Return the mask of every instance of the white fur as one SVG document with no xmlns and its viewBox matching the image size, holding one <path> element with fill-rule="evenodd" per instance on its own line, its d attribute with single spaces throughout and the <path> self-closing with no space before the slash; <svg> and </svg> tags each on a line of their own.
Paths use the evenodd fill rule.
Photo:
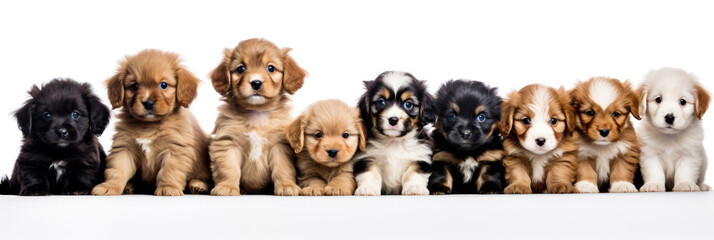
<svg viewBox="0 0 714 240">
<path fill-rule="evenodd" d="M 408 77 L 404 72 L 394 71 L 395 72 L 390 72 L 385 74 L 382 78 L 382 80 L 387 87 L 391 88 L 392 91 L 396 92 L 401 88 L 411 84 L 411 78 Z"/>
<path fill-rule="evenodd" d="M 644 119 L 638 128 L 638 137 L 641 144 L 641 153 L 640 165 L 645 183 L 640 190 L 644 192 L 661 191 L 668 189 L 676 191 L 700 191 L 703 186 L 707 191 L 709 187 L 704 182 L 707 165 L 707 157 L 703 145 L 704 131 L 700 120 L 696 117 L 693 109 L 695 85 L 696 81 L 693 76 L 680 69 L 662 68 L 648 73 L 643 84 L 647 94 L 644 98 L 646 101 L 641 110 Z M 665 114 L 672 114 L 676 117 L 674 123 L 670 128 L 664 121 Z M 680 106 L 678 100 L 683 97 L 688 100 L 687 106 Z M 662 96 L 662 103 L 658 104 L 653 100 L 657 96 Z"/>
<path fill-rule="evenodd" d="M 248 139 L 250 143 L 250 152 L 248 158 L 248 160 L 258 163 L 262 162 L 263 152 L 263 147 L 268 141 L 267 139 L 255 131 L 251 131 L 245 134 Z"/>
<path fill-rule="evenodd" d="M 51 170 L 57 171 L 56 172 L 56 177 L 55 182 L 58 182 L 61 178 L 63 174 L 64 174 L 66 170 L 65 170 L 64 166 L 66 166 L 66 162 L 61 160 L 60 161 L 56 161 L 52 162 L 49 168 Z"/>
<path fill-rule="evenodd" d="M 592 83 L 589 88 L 589 97 L 597 104 L 604 109 L 611 105 L 617 98 L 619 94 L 616 88 L 608 81 L 604 78 L 596 78 Z"/>
<path fill-rule="evenodd" d="M 149 139 L 137 138 L 136 141 L 144 153 L 147 160 L 150 159 L 151 153 L 151 148 L 150 146 L 152 141 Z"/>
<path fill-rule="evenodd" d="M 538 86 L 535 91 L 533 99 L 533 103 L 526 106 L 529 108 L 535 113 L 531 120 L 531 125 L 526 134 L 526 138 L 520 142 L 523 147 L 532 152 L 538 154 L 545 154 L 551 151 L 557 147 L 557 143 L 554 132 L 549 122 L 552 117 L 549 113 L 549 104 L 553 99 L 547 87 L 542 86 Z M 546 141 L 543 146 L 538 146 L 536 142 L 537 138 L 544 138 Z"/>
<path fill-rule="evenodd" d="M 584 142 L 580 143 L 578 160 L 583 160 L 591 158 L 596 158 L 596 167 L 595 165 L 598 180 L 597 183 L 599 185 L 605 182 L 609 181 L 610 167 L 610 161 L 618 156 L 625 153 L 630 147 L 629 143 L 622 141 L 616 141 L 618 142 L 613 142 L 607 145 L 592 144 Z"/>
<path fill-rule="evenodd" d="M 379 126 L 383 129 L 384 134 L 388 136 L 395 137 L 400 135 L 404 129 L 404 121 L 409 120 L 409 115 L 401 108 L 399 104 L 396 104 L 391 106 L 386 109 L 380 114 L 382 118 L 381 125 L 383 126 Z M 396 117 L 399 119 L 397 125 L 393 126 L 389 124 L 388 119 L 392 117 Z"/>
<path fill-rule="evenodd" d="M 609 191 L 611 193 L 631 193 L 638 192 L 637 188 L 635 187 L 633 183 L 628 182 L 624 181 L 618 181 L 611 184 Z"/>
<path fill-rule="evenodd" d="M 466 183 L 470 181 L 473 176 L 474 171 L 478 166 L 479 165 L 477 161 L 472 157 L 468 157 L 465 161 L 459 164 L 460 170 L 464 176 L 463 183 Z"/>
<path fill-rule="evenodd" d="M 594 184 L 588 181 L 580 181 L 576 183 L 575 183 L 574 187 L 581 193 L 599 193 L 599 191 L 598 187 Z"/>
</svg>

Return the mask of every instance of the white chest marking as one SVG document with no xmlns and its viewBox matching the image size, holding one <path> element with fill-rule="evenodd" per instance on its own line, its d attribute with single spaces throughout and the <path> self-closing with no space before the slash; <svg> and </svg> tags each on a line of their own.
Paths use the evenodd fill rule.
<svg viewBox="0 0 714 240">
<path fill-rule="evenodd" d="M 459 164 L 460 168 L 461 171 L 464 177 L 463 179 L 463 183 L 467 183 L 468 182 L 472 179 L 474 170 L 478 167 L 478 162 L 472 157 L 468 157 L 465 161 Z"/>
<path fill-rule="evenodd" d="M 579 154 L 579 159 L 584 159 L 595 158 L 596 169 L 598 180 L 598 185 L 609 180 L 610 166 L 610 160 L 614 159 L 627 151 L 629 147 L 629 143 L 619 141 L 618 142 L 614 142 L 607 145 L 600 145 L 584 143 L 580 143 Z"/>
<path fill-rule="evenodd" d="M 590 98 L 602 108 L 604 109 L 611 105 L 616 99 L 618 95 L 617 89 L 609 82 L 604 78 L 596 78 L 592 83 L 589 88 L 589 94 Z"/>
<path fill-rule="evenodd" d="M 245 134 L 248 138 L 249 143 L 250 141 L 250 149 L 249 160 L 252 161 L 261 161 L 261 156 L 263 156 L 263 147 L 268 141 L 267 139 L 259 134 L 255 131 L 251 131 Z"/>
<path fill-rule="evenodd" d="M 62 176 L 65 172 L 66 171 L 64 167 L 66 166 L 66 162 L 62 160 L 58 161 L 56 161 L 52 162 L 49 168 L 49 170 L 53 170 L 56 171 L 56 177 L 55 182 L 58 182 Z"/>
<path fill-rule="evenodd" d="M 136 141 L 144 153 L 147 160 L 150 159 L 151 153 L 151 149 L 150 145 L 152 141 L 148 139 L 137 138 Z"/>
</svg>

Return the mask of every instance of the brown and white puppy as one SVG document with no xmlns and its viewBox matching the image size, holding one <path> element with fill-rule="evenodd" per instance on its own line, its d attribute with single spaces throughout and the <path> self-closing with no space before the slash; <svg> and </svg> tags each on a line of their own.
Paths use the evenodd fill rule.
<svg viewBox="0 0 714 240">
<path fill-rule="evenodd" d="M 310 196 L 333 195 L 353 195 L 356 186 L 353 174 L 353 165 L 352 158 L 358 149 L 364 153 L 366 146 L 366 134 L 357 109 L 349 107 L 346 103 L 338 100 L 323 100 L 313 104 L 287 127 L 286 136 L 297 155 L 298 183 L 301 188 L 300 195 Z"/>
<path fill-rule="evenodd" d="M 155 195 L 168 196 L 178 196 L 183 195 L 188 183 L 188 191 L 192 193 L 208 192 L 210 177 L 207 148 L 209 137 L 200 127 L 197 121 L 187 108 L 196 96 L 199 80 L 180 64 L 181 60 L 177 54 L 149 49 L 140 52 L 121 61 L 117 73 L 106 81 L 109 98 L 113 108 L 121 108 L 112 147 L 107 158 L 107 168 L 105 172 L 105 182 L 95 187 L 91 192 L 96 195 L 116 195 L 133 192 L 134 184 L 126 185 L 133 177 L 139 185 L 148 185 Z"/>
<path fill-rule="evenodd" d="M 508 185 L 503 192 L 509 194 L 518 194 L 547 191 L 549 193 L 572 193 L 576 191 L 573 185 L 576 174 L 579 135 L 574 130 L 576 119 L 571 105 L 568 93 L 562 88 L 556 89 L 537 84 L 533 84 L 511 93 L 502 105 L 502 113 L 499 127 L 505 139 L 503 145 L 506 156 L 502 162 L 506 170 L 506 178 Z"/>
<path fill-rule="evenodd" d="M 234 49 L 225 49 L 223 61 L 210 73 L 214 89 L 221 95 L 225 104 L 219 107 L 219 114 L 214 131 L 215 136 L 209 147 L 211 159 L 211 168 L 216 185 L 211 192 L 212 195 L 229 196 L 240 195 L 242 190 L 248 193 L 264 193 L 272 187 L 274 195 L 299 195 L 300 188 L 296 183 L 296 172 L 293 160 L 295 154 L 285 139 L 285 128 L 291 122 L 289 102 L 290 96 L 301 87 L 306 73 L 288 54 L 289 48 L 281 49 L 269 41 L 262 39 L 249 39 L 240 42 Z"/>
<path fill-rule="evenodd" d="M 579 82 L 571 92 L 572 104 L 578 115 L 577 129 L 581 136 L 578 158 L 579 162 L 575 187 L 580 193 L 594 193 L 607 191 L 617 193 L 638 192 L 633 182 L 640 157 L 640 148 L 634 128 L 630 122 L 629 113 L 639 120 L 639 96 L 633 91 L 629 82 L 622 82 L 616 79 L 603 77 L 596 77 L 584 82 Z"/>
</svg>

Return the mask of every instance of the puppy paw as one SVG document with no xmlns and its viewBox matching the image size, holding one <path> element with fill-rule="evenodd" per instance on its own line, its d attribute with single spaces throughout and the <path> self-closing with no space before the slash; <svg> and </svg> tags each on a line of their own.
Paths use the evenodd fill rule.
<svg viewBox="0 0 714 240">
<path fill-rule="evenodd" d="M 711 191 L 711 187 L 708 185 L 704 183 L 700 183 L 702 184 L 699 184 L 699 187 L 701 191 Z"/>
<path fill-rule="evenodd" d="M 610 186 L 609 192 L 612 193 L 634 193 L 638 192 L 637 188 L 635 187 L 633 183 L 628 182 L 624 181 L 617 181 Z"/>
<path fill-rule="evenodd" d="M 429 195 L 429 191 L 427 187 L 423 185 L 413 183 L 411 184 L 406 184 L 403 186 L 401 194 L 404 195 Z"/>
<path fill-rule="evenodd" d="M 184 194 L 182 189 L 176 187 L 170 186 L 165 186 L 163 187 L 157 187 L 154 194 L 156 196 L 183 196 Z"/>
<path fill-rule="evenodd" d="M 313 187 L 310 186 L 300 189 L 299 194 L 301 196 L 323 196 L 325 191 L 325 189 L 321 187 Z"/>
<path fill-rule="evenodd" d="M 449 194 L 451 193 L 451 189 L 446 186 L 445 186 L 442 184 L 433 184 L 427 187 L 428 188 L 431 195 L 442 195 Z"/>
<path fill-rule="evenodd" d="M 597 186 L 591 182 L 587 181 L 578 181 L 574 186 L 579 193 L 599 193 L 599 190 Z"/>
<path fill-rule="evenodd" d="M 96 186 L 92 189 L 92 195 L 121 195 L 124 189 L 121 187 L 114 184 L 108 183 L 103 183 Z"/>
<path fill-rule="evenodd" d="M 190 180 L 187 186 L 190 193 L 195 194 L 207 193 L 209 188 L 209 184 L 204 181 L 199 179 L 194 179 Z"/>
<path fill-rule="evenodd" d="M 38 187 L 31 187 L 27 188 L 22 188 L 19 194 L 21 196 L 49 196 L 50 194 L 49 190 Z"/>
<path fill-rule="evenodd" d="M 576 190 L 574 186 L 572 184 L 568 183 L 553 183 L 549 185 L 548 184 L 546 191 L 549 193 L 561 194 L 566 193 L 574 193 Z"/>
<path fill-rule="evenodd" d="M 700 189 L 698 185 L 693 183 L 678 183 L 673 187 L 672 191 L 677 192 L 696 192 L 700 191 Z"/>
<path fill-rule="evenodd" d="M 135 190 L 133 186 L 133 184 L 129 183 L 127 183 L 124 189 L 123 194 L 132 194 L 136 191 Z"/>
<path fill-rule="evenodd" d="M 217 185 L 210 191 L 210 195 L 217 196 L 237 196 L 241 195 L 241 192 L 239 188 L 235 187 L 228 186 L 222 185 Z"/>
<path fill-rule="evenodd" d="M 348 196 L 353 195 L 354 189 L 353 187 L 347 187 L 331 186 L 329 185 L 325 187 L 325 195 L 332 196 Z"/>
<path fill-rule="evenodd" d="M 665 192 L 665 185 L 663 184 L 648 182 L 650 183 L 646 183 L 641 187 L 639 188 L 640 192 Z"/>
<path fill-rule="evenodd" d="M 503 193 L 503 189 L 502 185 L 497 182 L 485 182 L 477 192 L 480 194 L 499 194 Z"/>
<path fill-rule="evenodd" d="M 359 196 L 377 196 L 381 195 L 381 189 L 378 187 L 366 185 L 362 185 L 364 186 L 359 186 L 355 191 L 354 195 Z"/>
<path fill-rule="evenodd" d="M 530 186 L 523 184 L 511 184 L 504 189 L 504 193 L 507 194 L 531 194 L 532 192 Z"/>
<path fill-rule="evenodd" d="M 301 190 L 299 186 L 298 186 L 294 183 L 275 183 L 274 195 L 279 196 L 298 196 Z"/>
</svg>

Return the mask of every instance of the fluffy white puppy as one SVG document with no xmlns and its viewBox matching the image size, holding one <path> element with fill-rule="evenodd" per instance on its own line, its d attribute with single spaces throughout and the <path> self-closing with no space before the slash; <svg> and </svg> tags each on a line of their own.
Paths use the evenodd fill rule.
<svg viewBox="0 0 714 240">
<path fill-rule="evenodd" d="M 643 120 L 638 129 L 638 135 L 642 151 L 640 163 L 645 184 L 639 190 L 643 192 L 661 192 L 666 190 L 679 191 L 709 191 L 710 187 L 704 183 L 707 164 L 707 157 L 702 143 L 704 135 L 701 119 L 708 107 L 710 101 L 710 97 L 706 90 L 699 84 L 693 75 L 683 70 L 674 68 L 661 68 L 648 73 L 639 90 L 642 101 L 640 107 L 640 112 L 643 116 Z"/>
</svg>

